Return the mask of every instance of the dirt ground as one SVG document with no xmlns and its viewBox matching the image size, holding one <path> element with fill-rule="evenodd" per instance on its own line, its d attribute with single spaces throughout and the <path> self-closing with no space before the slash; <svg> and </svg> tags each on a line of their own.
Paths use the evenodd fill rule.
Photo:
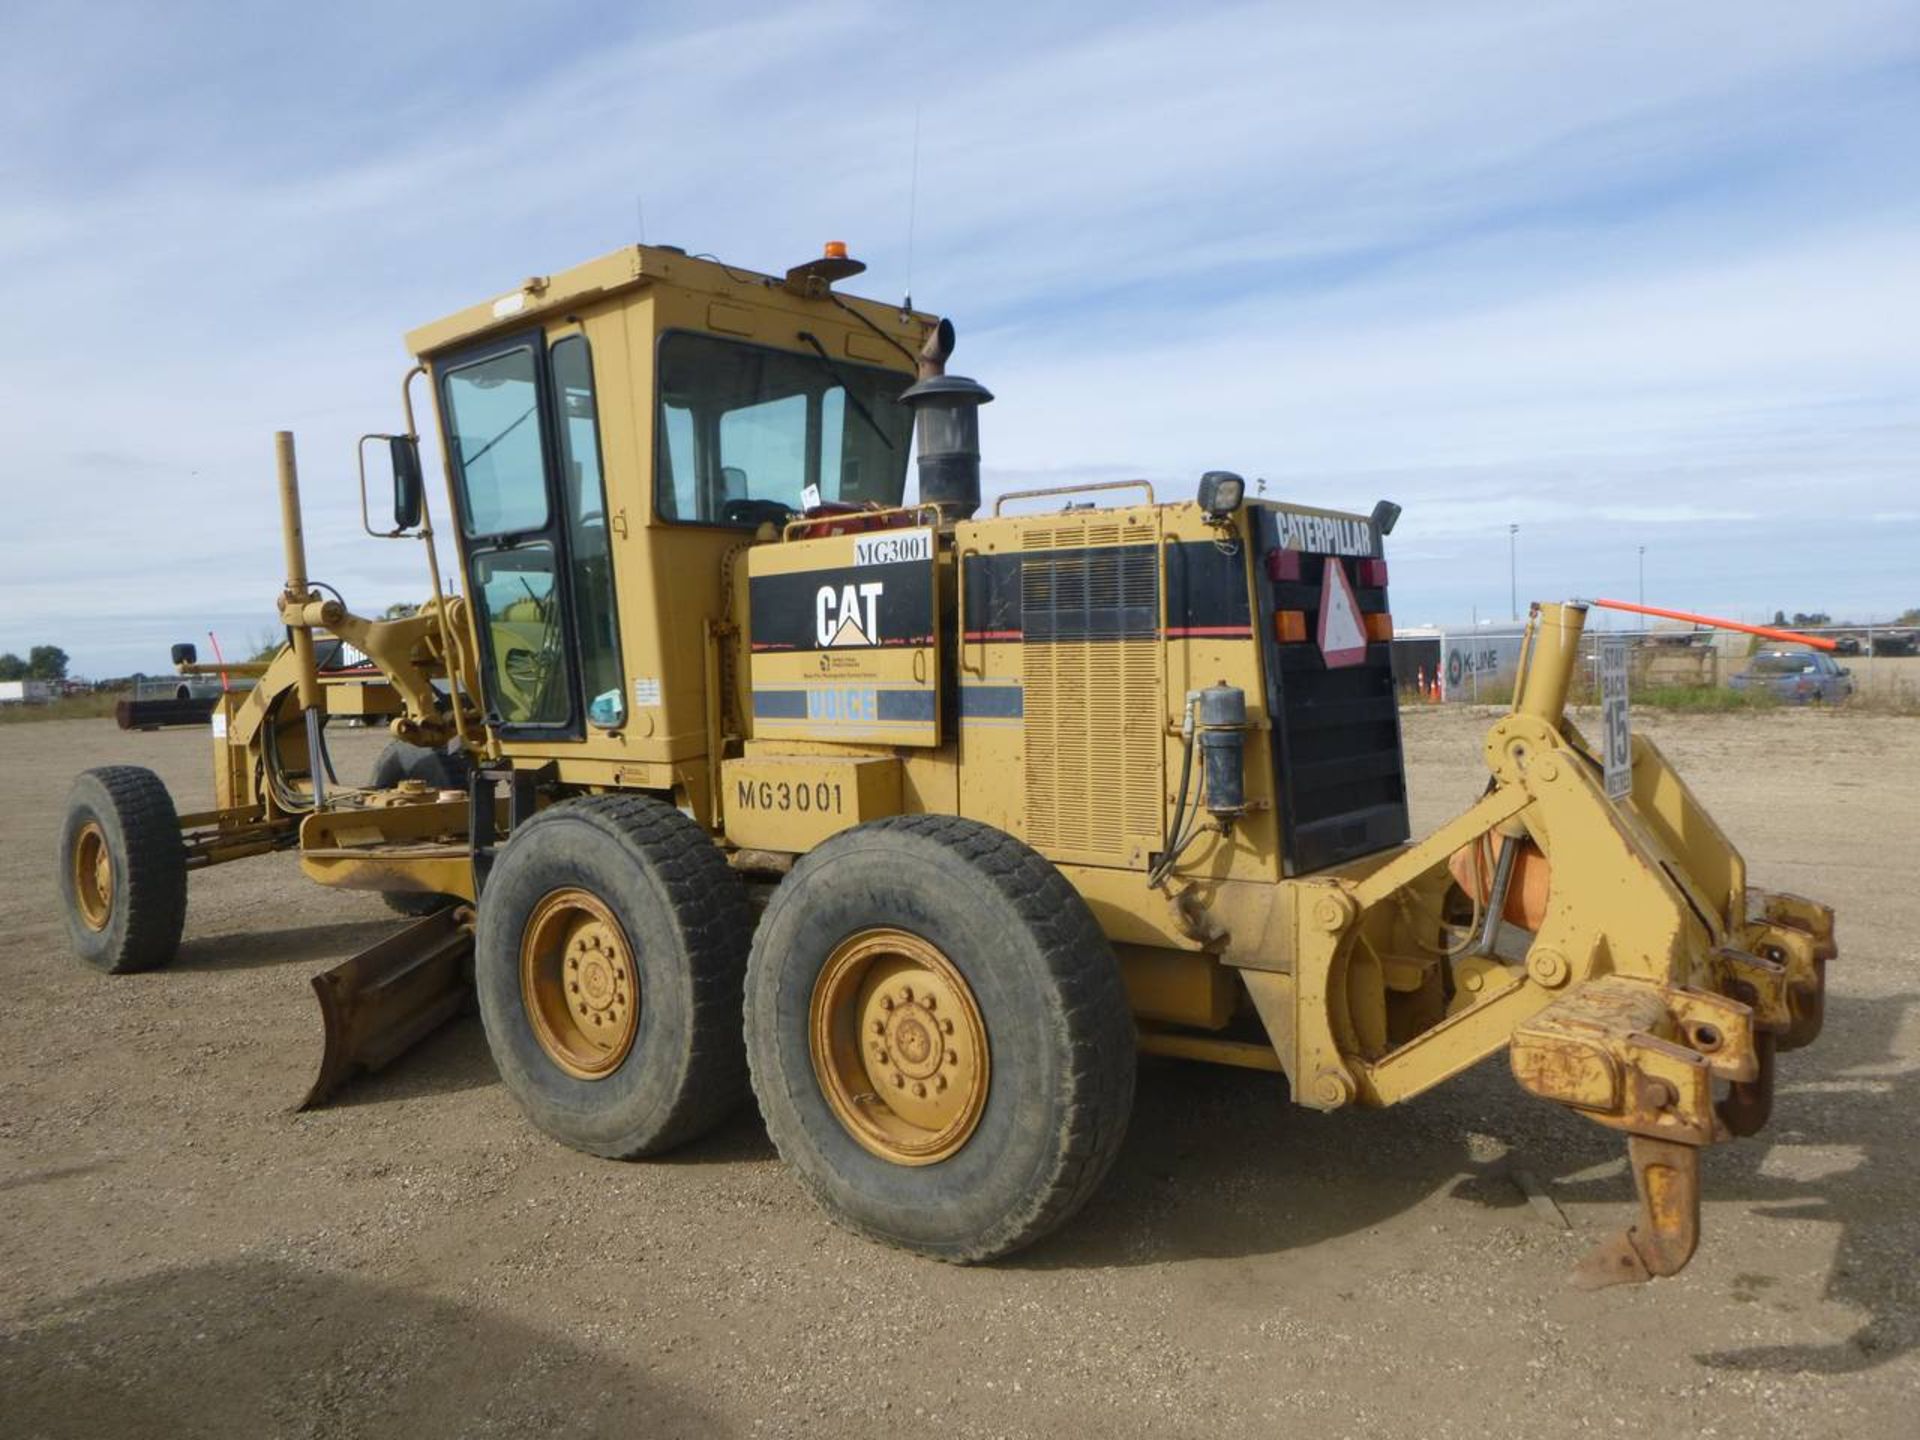
<svg viewBox="0 0 1920 1440">
<path fill-rule="evenodd" d="M 1920 1162 L 1912 1121 L 1920 1103 L 1920 721 L 1789 712 L 1734 717 L 1640 717 L 1746 852 L 1756 882 L 1828 898 L 1841 910 L 1841 952 L 1822 1043 L 1785 1058 L 1772 1129 L 1706 1156 L 1705 1241 L 1686 1274 L 1648 1287 L 1582 1294 L 1564 1284 L 1571 1263 L 1632 1212 L 1619 1140 L 1519 1092 L 1496 1062 L 1395 1111 L 1324 1116 L 1292 1108 L 1272 1076 L 1146 1063 L 1134 1123 L 1113 1177 L 1067 1229 L 1007 1263 L 959 1270 L 874 1247 L 832 1228 L 782 1170 L 752 1112 L 670 1162 L 620 1166 L 572 1153 L 530 1132 L 494 1079 L 478 1021 L 461 1021 L 327 1111 L 287 1113 L 309 1078 L 319 1028 L 307 978 L 391 929 L 378 899 L 312 887 L 283 856 L 195 876 L 185 944 L 171 971 L 116 979 L 87 970 L 66 951 L 52 884 L 54 834 L 71 773 L 112 760 L 152 765 L 187 807 L 211 800 L 203 733 L 122 734 L 100 720 L 0 728 L 0 1225 L 0 1436 L 725 1435 L 1485 1436 L 1605 1433 L 1734 1437 L 1911 1435 L 1920 1394 Z M 1423 711 L 1406 722 L 1418 831 L 1431 827 L 1477 794 L 1480 717 Z M 1572 1227 L 1550 1224 L 1509 1178 L 1515 1166 L 1541 1178 Z M 364 771 L 380 738 L 362 733 L 335 747 L 344 771 Z"/>
</svg>

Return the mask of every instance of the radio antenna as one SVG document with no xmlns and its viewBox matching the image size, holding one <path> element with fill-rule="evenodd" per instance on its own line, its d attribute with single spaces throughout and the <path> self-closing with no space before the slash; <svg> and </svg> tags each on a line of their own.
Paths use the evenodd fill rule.
<svg viewBox="0 0 1920 1440">
<path fill-rule="evenodd" d="M 912 311 L 912 287 L 917 204 L 917 183 L 920 142 L 921 104 L 915 103 L 907 230 L 906 263 L 906 293 L 902 305 L 903 311 Z"/>
</svg>

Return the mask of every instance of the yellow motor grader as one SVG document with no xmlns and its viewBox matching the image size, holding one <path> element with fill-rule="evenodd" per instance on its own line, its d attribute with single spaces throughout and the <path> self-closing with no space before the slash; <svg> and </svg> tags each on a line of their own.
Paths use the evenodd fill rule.
<svg viewBox="0 0 1920 1440">
<path fill-rule="evenodd" d="M 981 1261 L 1025 1245 L 1071 1216 L 1111 1166 L 1128 1120 L 1139 1052 L 1279 1072 L 1300 1104 L 1326 1111 L 1404 1101 L 1503 1049 L 1521 1086 L 1626 1134 L 1642 1213 L 1581 1267 L 1588 1284 L 1676 1273 L 1696 1246 L 1699 1149 L 1765 1122 L 1776 1053 L 1815 1038 L 1834 926 L 1828 907 L 1748 887 L 1743 861 L 1662 755 L 1611 706 L 1597 746 L 1564 713 L 1587 610 L 1577 601 L 1534 606 L 1517 700 L 1485 738 L 1486 790 L 1435 834 L 1410 843 L 1383 545 L 1398 507 L 1354 515 L 1249 499 L 1239 476 L 1209 471 L 1193 497 L 1163 504 L 1144 481 L 1007 494 L 981 514 L 978 419 L 986 388 L 948 371 L 950 323 L 835 289 L 863 268 L 840 247 L 776 276 L 644 245 L 541 278 L 410 334 L 402 434 L 362 438 L 361 490 L 392 481 L 392 520 L 369 531 L 424 540 L 433 596 L 409 618 L 366 620 L 307 573 L 292 436 L 278 437 L 288 643 L 213 718 L 214 808 L 182 815 L 149 771 L 111 766 L 78 777 L 60 841 L 60 877 L 77 952 L 109 972 L 165 965 L 181 937 L 191 871 L 285 849 L 322 885 L 378 890 L 418 921 L 317 979 L 328 1044 L 309 1102 L 392 1057 L 475 998 L 500 1076 L 533 1123 L 563 1142 L 606 1157 L 652 1156 L 707 1132 L 752 1091 L 778 1150 L 834 1219 L 872 1237 L 944 1260 Z M 459 594 L 442 593 L 412 407 L 416 381 L 431 398 L 444 446 Z M 348 711 L 387 717 L 395 739 L 370 785 L 340 783 L 327 759 L 326 720 Z M 373 683 L 335 684 L 340 646 Z"/>
</svg>

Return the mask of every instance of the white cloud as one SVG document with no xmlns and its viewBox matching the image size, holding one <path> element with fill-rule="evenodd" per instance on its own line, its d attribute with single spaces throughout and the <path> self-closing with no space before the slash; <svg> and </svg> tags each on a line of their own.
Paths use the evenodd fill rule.
<svg viewBox="0 0 1920 1440">
<path fill-rule="evenodd" d="M 960 320 L 960 358 L 1001 396 L 984 419 L 991 478 L 1147 475 L 1178 489 L 1215 464 L 1266 476 L 1272 493 L 1362 508 L 1389 491 L 1409 506 L 1396 541 L 1398 603 L 1435 615 L 1504 603 L 1505 524 L 1521 522 L 1523 581 L 1592 589 L 1649 544 L 1649 589 L 1690 605 L 1896 609 L 1912 603 L 1920 276 L 1909 168 L 1920 36 L 1900 3 L 1626 9 L 1602 3 L 1115 8 L 1101 16 L 979 6 L 946 13 L 849 0 L 790 10 L 385 7 L 350 20 L 295 6 L 23 13 L 0 60 L 0 122 L 15 140 L 0 201 L 0 302 L 19 342 L 0 355 L 0 487 L 17 545 L 0 583 L 0 650 L 57 639 L 88 669 L 158 666 L 154 624 L 197 636 L 214 617 L 265 617 L 278 583 L 270 431 L 299 430 L 314 568 L 371 609 L 424 588 L 415 552 L 358 538 L 352 437 L 393 423 L 401 331 L 514 283 L 633 240 L 641 195 L 649 236 L 770 270 L 839 237 L 872 263 L 865 292 L 894 297 L 907 286 L 905 220 L 914 105 L 922 107 L 915 298 Z"/>
</svg>

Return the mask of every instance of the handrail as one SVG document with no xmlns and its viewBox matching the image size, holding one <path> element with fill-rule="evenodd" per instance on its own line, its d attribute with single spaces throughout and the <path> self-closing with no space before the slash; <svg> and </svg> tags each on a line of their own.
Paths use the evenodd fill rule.
<svg viewBox="0 0 1920 1440">
<path fill-rule="evenodd" d="M 897 515 L 910 515 L 926 523 L 938 524 L 939 512 L 937 505 L 918 503 L 911 506 L 904 505 L 853 510 L 812 517 L 801 516 L 787 521 L 782 532 L 782 542 L 796 538 L 795 532 L 813 528 L 854 521 L 865 521 Z"/>
<path fill-rule="evenodd" d="M 1052 487 L 1010 492 L 998 497 L 995 502 L 994 517 L 1000 517 L 1005 503 L 1016 500 L 1121 489 L 1140 488 L 1146 492 L 1148 505 L 1157 503 L 1151 483 L 1143 478 Z"/>
</svg>

